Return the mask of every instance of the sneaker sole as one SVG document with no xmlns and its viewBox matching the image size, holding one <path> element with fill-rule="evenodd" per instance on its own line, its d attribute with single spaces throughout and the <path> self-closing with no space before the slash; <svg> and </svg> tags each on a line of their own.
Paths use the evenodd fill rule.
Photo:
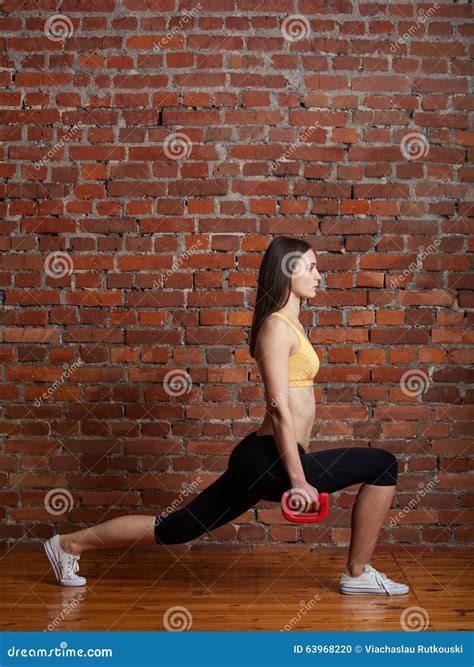
<svg viewBox="0 0 474 667">
<path fill-rule="evenodd" d="M 354 595 L 359 594 L 387 595 L 399 595 L 408 594 L 410 590 L 393 591 L 389 594 L 384 590 L 362 589 L 362 588 L 358 589 L 354 589 L 340 588 L 340 592 L 343 594 L 350 594 Z"/>
<path fill-rule="evenodd" d="M 82 583 L 69 583 L 65 580 L 61 579 L 58 566 L 53 552 L 49 544 L 49 541 L 44 543 L 44 549 L 49 560 L 52 566 L 57 580 L 61 585 L 68 586 L 84 586 L 86 582 Z"/>
</svg>

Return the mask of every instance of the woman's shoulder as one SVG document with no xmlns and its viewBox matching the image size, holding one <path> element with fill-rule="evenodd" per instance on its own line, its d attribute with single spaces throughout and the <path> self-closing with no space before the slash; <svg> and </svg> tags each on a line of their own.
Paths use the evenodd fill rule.
<svg viewBox="0 0 474 667">
<path fill-rule="evenodd" d="M 284 316 L 280 313 L 276 312 L 273 312 L 264 319 L 259 328 L 259 332 L 264 330 L 268 331 L 279 330 L 283 330 L 286 328 Z"/>
<path fill-rule="evenodd" d="M 260 325 L 257 337 L 255 351 L 258 357 L 258 351 L 262 349 L 266 351 L 271 343 L 285 341 L 289 347 L 294 339 L 292 336 L 291 331 L 288 327 L 283 318 L 269 315 Z"/>
<path fill-rule="evenodd" d="M 271 319 L 278 320 L 285 323 L 290 326 L 292 330 L 300 336 L 305 336 L 304 332 L 288 317 L 285 314 L 278 311 L 274 311 L 269 317 L 276 315 L 277 317 Z"/>
</svg>

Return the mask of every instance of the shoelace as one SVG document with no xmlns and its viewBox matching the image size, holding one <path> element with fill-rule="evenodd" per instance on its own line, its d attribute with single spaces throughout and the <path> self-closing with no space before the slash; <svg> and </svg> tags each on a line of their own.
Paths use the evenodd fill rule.
<svg viewBox="0 0 474 667">
<path fill-rule="evenodd" d="M 388 578 L 385 574 L 378 571 L 370 565 L 366 565 L 366 572 L 373 574 L 374 577 L 379 586 L 383 587 L 389 595 L 391 595 L 390 584 L 396 583 Z"/>
<path fill-rule="evenodd" d="M 79 563 L 80 555 L 68 554 L 67 553 L 66 566 L 64 574 L 65 578 L 74 578 L 76 573 L 79 568 Z"/>
</svg>

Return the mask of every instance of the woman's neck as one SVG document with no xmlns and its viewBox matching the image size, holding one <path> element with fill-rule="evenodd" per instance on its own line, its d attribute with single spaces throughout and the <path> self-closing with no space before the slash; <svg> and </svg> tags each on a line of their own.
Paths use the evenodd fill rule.
<svg viewBox="0 0 474 667">
<path fill-rule="evenodd" d="M 299 321 L 300 308 L 301 304 L 301 299 L 292 293 L 289 298 L 287 303 L 285 304 L 284 308 L 281 309 L 287 317 L 291 320 L 295 321 Z"/>
</svg>

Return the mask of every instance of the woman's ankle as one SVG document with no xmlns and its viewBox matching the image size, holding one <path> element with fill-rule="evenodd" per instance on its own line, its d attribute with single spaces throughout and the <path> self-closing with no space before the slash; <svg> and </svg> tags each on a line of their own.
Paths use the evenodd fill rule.
<svg viewBox="0 0 474 667">
<path fill-rule="evenodd" d="M 75 555 L 80 555 L 81 551 L 73 541 L 68 535 L 61 535 L 59 539 L 59 545 L 62 550 L 67 553 Z"/>
<path fill-rule="evenodd" d="M 360 576 L 363 572 L 365 567 L 365 564 L 352 564 L 350 565 L 348 564 L 345 569 L 344 574 L 345 574 L 352 577 L 356 577 Z"/>
</svg>

